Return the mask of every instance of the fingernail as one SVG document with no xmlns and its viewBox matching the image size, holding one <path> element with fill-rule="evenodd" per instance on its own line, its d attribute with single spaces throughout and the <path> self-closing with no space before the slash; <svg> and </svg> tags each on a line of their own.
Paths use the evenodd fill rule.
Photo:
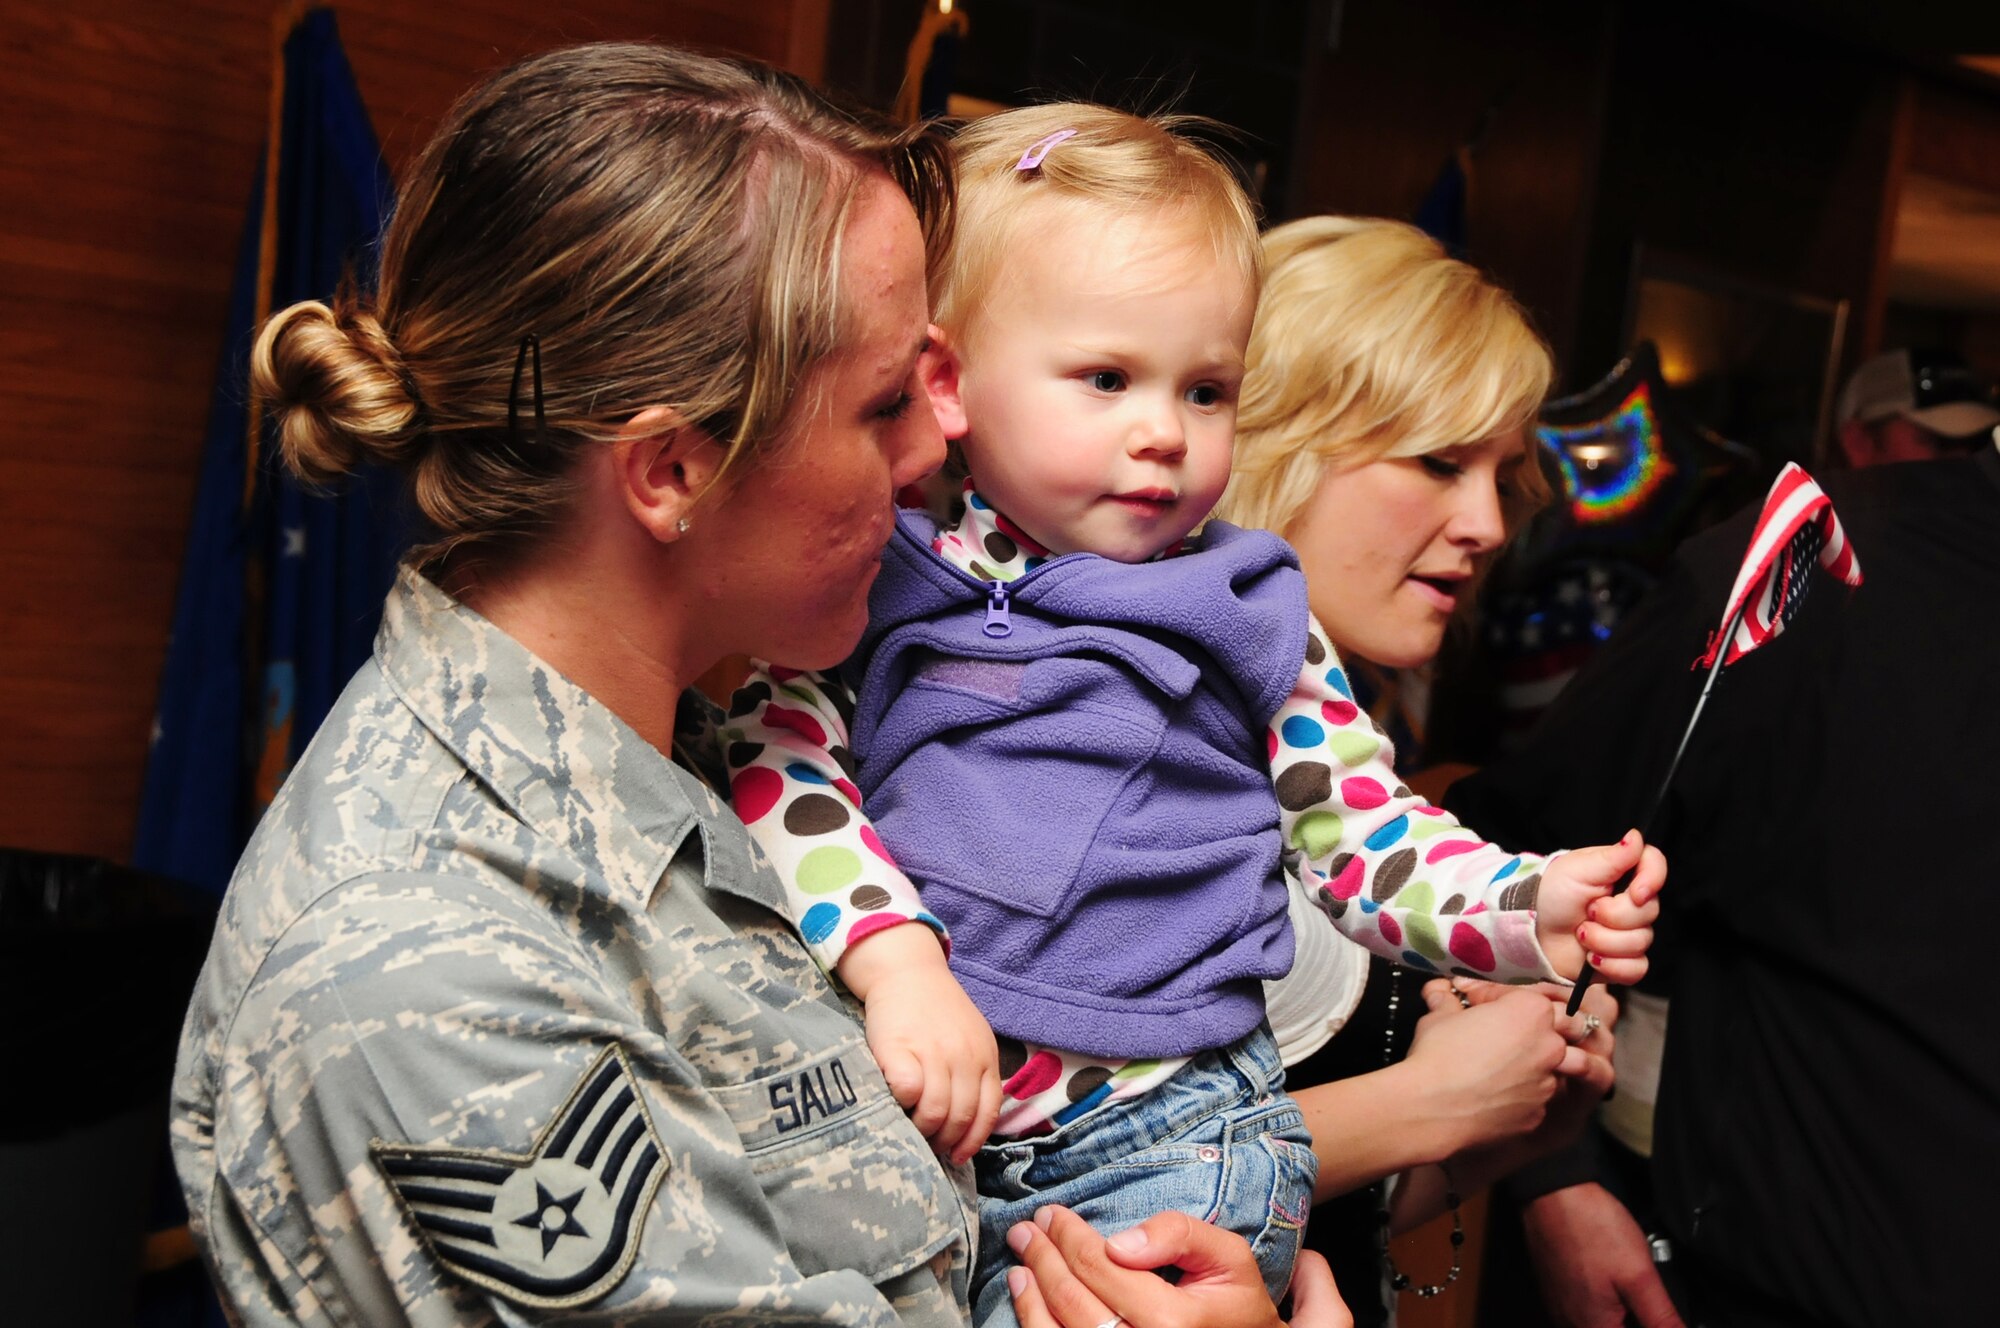
<svg viewBox="0 0 2000 1328">
<path fill-rule="evenodd" d="M 1586 917 L 1591 921 L 1597 921 L 1598 902 L 1593 902 L 1588 907 L 1586 911 Z"/>
<path fill-rule="evenodd" d="M 1588 954 L 1588 961 L 1593 968 L 1601 968 L 1603 962 L 1600 956 L 1594 953 Z"/>
<path fill-rule="evenodd" d="M 1048 1206 L 1040 1207 L 1034 1214 L 1033 1218 L 1035 1225 L 1045 1231 L 1049 1229 L 1052 1222 L 1054 1209 Z"/>
<path fill-rule="evenodd" d="M 1576 935 L 1580 943 L 1586 943 L 1585 932 L 1585 924 L 1580 924 L 1576 930 Z"/>
<path fill-rule="evenodd" d="M 1011 1250 L 1018 1255 L 1023 1253 L 1032 1239 L 1033 1232 L 1028 1223 L 1018 1223 L 1010 1228 L 1006 1236 L 1006 1242 Z"/>
<path fill-rule="evenodd" d="M 1118 1233 L 1108 1238 L 1107 1244 L 1129 1254 L 1135 1254 L 1143 1250 L 1149 1242 L 1143 1229 L 1133 1228 Z"/>
<path fill-rule="evenodd" d="M 1028 1272 L 1024 1267 L 1016 1266 L 1009 1269 L 1006 1275 L 1006 1282 L 1011 1295 L 1018 1298 L 1023 1292 L 1027 1284 L 1029 1276 Z"/>
</svg>

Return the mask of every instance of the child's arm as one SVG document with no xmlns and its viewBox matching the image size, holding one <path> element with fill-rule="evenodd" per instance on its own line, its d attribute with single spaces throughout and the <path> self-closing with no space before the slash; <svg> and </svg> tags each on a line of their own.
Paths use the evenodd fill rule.
<svg viewBox="0 0 2000 1328">
<path fill-rule="evenodd" d="M 916 888 L 898 868 L 865 816 L 848 764 L 846 719 L 836 702 L 838 684 L 807 673 L 759 664 L 733 698 L 721 735 L 730 772 L 732 804 L 784 884 L 794 923 L 817 961 L 863 1002 L 868 1043 L 896 1098 L 938 1150 L 963 1163 L 983 1143 L 997 1119 L 999 1099 L 998 1051 L 990 1028 L 948 971 L 943 925 L 923 908 Z"/>
<path fill-rule="evenodd" d="M 1392 744 L 1352 700 L 1351 687 L 1316 620 L 1298 686 L 1272 720 L 1269 744 L 1286 845 L 1301 853 L 1301 878 L 1338 929 L 1367 948 L 1405 966 L 1518 982 L 1568 979 L 1580 971 L 1587 949 L 1610 965 L 1606 980 L 1627 983 L 1642 975 L 1665 861 L 1630 835 L 1621 843 L 1557 856 L 1514 855 L 1482 840 L 1445 812 L 1413 794 L 1394 774 Z M 1607 899 L 1610 885 L 1635 863 L 1643 863 L 1632 891 Z"/>
<path fill-rule="evenodd" d="M 997 1044 L 991 1029 L 946 966 L 941 935 L 921 926 L 898 926 L 874 934 L 849 949 L 838 970 L 842 981 L 864 1003 L 866 1040 L 896 1099 L 909 1110 L 914 1123 L 940 1153 L 961 1164 L 968 1162 L 991 1133 L 998 1119 L 1001 1091 Z"/>
</svg>

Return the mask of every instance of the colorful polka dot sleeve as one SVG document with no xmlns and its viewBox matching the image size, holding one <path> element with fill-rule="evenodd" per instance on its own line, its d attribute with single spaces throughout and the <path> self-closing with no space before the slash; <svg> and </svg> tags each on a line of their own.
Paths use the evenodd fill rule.
<svg viewBox="0 0 2000 1328">
<path fill-rule="evenodd" d="M 850 945 L 880 930 L 914 920 L 945 932 L 939 920 L 923 909 L 916 887 L 900 870 L 863 814 L 847 748 L 846 694 L 836 684 L 796 670 L 760 664 L 736 694 L 719 732 L 729 773 L 732 805 L 783 881 L 799 932 L 818 962 L 831 974 Z"/>
<path fill-rule="evenodd" d="M 1284 837 L 1308 893 L 1342 933 L 1383 957 L 1412 969 L 1514 982 L 1565 981 L 1550 965 L 1536 938 L 1535 902 L 1545 858 L 1511 854 L 1487 842 L 1401 784 L 1392 769 L 1393 745 L 1353 699 L 1352 688 L 1317 620 L 1310 624 L 1306 661 L 1297 687 L 1272 720 L 1268 742 Z"/>
</svg>

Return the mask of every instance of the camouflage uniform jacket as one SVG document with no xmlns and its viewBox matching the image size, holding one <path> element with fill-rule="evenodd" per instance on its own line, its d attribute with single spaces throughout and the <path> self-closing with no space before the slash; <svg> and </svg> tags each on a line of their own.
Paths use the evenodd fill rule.
<svg viewBox="0 0 2000 1328">
<path fill-rule="evenodd" d="M 970 1232 L 967 1201 L 890 1098 L 853 1021 L 782 917 L 782 887 L 736 820 L 703 785 L 509 637 L 407 569 L 390 597 L 372 661 L 357 674 L 264 818 L 237 869 L 185 1026 L 174 1091 L 173 1147 L 194 1227 L 234 1318 L 252 1324 L 664 1323 L 702 1320 L 961 1327 Z"/>
</svg>

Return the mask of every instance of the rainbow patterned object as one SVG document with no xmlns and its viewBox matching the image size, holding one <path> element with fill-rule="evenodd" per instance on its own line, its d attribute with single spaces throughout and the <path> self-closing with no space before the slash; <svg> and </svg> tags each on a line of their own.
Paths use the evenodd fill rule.
<svg viewBox="0 0 2000 1328">
<path fill-rule="evenodd" d="M 1621 522 L 1643 507 L 1676 468 L 1665 452 L 1648 381 L 1641 380 L 1610 415 L 1579 425 L 1537 425 L 1537 437 L 1558 461 L 1572 519 L 1581 527 Z M 1608 466 L 1592 465 L 1593 453 L 1612 463 Z"/>
</svg>

